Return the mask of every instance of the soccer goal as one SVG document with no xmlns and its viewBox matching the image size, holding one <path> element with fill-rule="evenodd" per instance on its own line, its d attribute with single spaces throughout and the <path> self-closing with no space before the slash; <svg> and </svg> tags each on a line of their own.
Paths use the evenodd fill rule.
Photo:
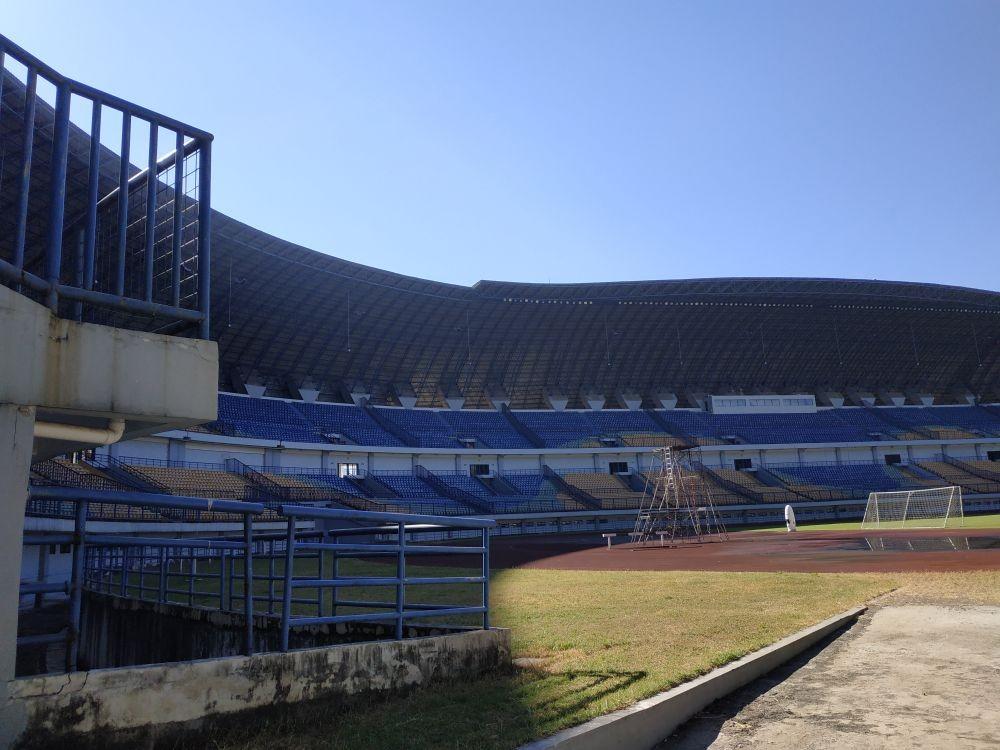
<svg viewBox="0 0 1000 750">
<path fill-rule="evenodd" d="M 903 491 L 875 492 L 870 493 L 861 529 L 912 528 L 945 528 L 951 526 L 964 526 L 964 519 L 961 486 L 945 487 Z"/>
</svg>

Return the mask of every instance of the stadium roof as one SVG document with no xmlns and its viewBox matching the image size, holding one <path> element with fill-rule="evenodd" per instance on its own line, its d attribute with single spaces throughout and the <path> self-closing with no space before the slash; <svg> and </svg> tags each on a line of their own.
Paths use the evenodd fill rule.
<svg viewBox="0 0 1000 750">
<path fill-rule="evenodd" d="M 488 406 L 490 394 L 507 396 L 514 407 L 544 407 L 547 392 L 556 390 L 578 404 L 581 391 L 604 394 L 614 405 L 617 394 L 631 391 L 648 399 L 661 392 L 795 392 L 906 389 L 942 395 L 963 389 L 983 398 L 1000 399 L 1000 293 L 939 285 L 870 280 L 735 278 L 541 285 L 487 280 L 468 287 L 410 277 L 346 261 L 294 245 L 216 212 L 213 219 L 212 331 L 220 346 L 222 388 L 258 381 L 276 395 L 290 394 L 305 381 L 336 400 L 352 388 L 370 392 L 376 401 L 391 401 L 394 390 L 412 390 L 422 404 L 439 404 L 445 395 L 462 394 L 469 406 Z M 48 154 L 51 142 L 51 109 L 38 107 L 27 244 L 29 260 L 42 254 Z M 70 140 L 67 217 L 70 232 L 87 188 L 89 137 L 74 127 Z M 5 75 L 0 140 L 6 152 L 15 153 L 24 128 L 18 120 L 24 85 Z M 14 167 L 7 163 L 0 174 L 0 216 L 10 217 L 19 191 Z M 106 148 L 101 152 L 101 194 L 114 188 L 118 158 Z M 11 226 L 0 226 L 0 254 L 7 257 Z M 147 328 L 160 329 L 164 321 L 149 320 Z"/>
</svg>

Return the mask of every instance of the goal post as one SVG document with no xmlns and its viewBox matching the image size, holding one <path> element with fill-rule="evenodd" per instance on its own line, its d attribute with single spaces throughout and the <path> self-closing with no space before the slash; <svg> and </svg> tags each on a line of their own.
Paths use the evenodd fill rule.
<svg viewBox="0 0 1000 750">
<path fill-rule="evenodd" d="M 870 493 L 861 529 L 926 528 L 944 528 L 956 526 L 964 526 L 964 517 L 961 487 L 956 486 L 947 487 Z"/>
</svg>

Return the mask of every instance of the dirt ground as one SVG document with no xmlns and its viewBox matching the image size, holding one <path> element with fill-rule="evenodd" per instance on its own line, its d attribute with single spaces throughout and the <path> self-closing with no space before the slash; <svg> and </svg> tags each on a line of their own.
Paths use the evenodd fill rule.
<svg viewBox="0 0 1000 750">
<path fill-rule="evenodd" d="M 997 530 L 970 529 L 966 530 L 909 530 L 873 532 L 845 531 L 785 533 L 763 532 L 741 532 L 730 534 L 728 540 L 683 544 L 672 547 L 651 546 L 639 549 L 621 543 L 608 549 L 597 534 L 565 536 L 528 536 L 495 538 L 491 546 L 491 563 L 496 569 L 517 566 L 571 570 L 698 570 L 776 572 L 875 572 L 958 571 L 1000 569 L 1000 546 L 990 549 L 975 549 L 975 539 L 986 541 L 1000 536 Z M 954 540 L 953 548 L 943 544 Z"/>
<path fill-rule="evenodd" d="M 788 750 L 815 750 L 835 748 L 1000 748 L 1000 608 L 916 603 L 891 598 L 875 606 L 849 630 L 789 664 L 709 707 L 660 746 L 673 750 L 765 748 Z"/>
</svg>

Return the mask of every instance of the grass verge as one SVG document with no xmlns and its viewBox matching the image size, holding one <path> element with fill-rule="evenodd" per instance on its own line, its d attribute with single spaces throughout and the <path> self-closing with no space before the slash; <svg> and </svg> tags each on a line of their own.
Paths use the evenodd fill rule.
<svg viewBox="0 0 1000 750">
<path fill-rule="evenodd" d="M 508 748 L 625 706 L 694 677 L 886 591 L 896 585 L 892 577 L 852 574 L 665 572 L 594 572 L 512 569 L 495 572 L 492 583 L 494 623 L 512 628 L 515 656 L 524 667 L 463 684 L 445 683 L 401 697 L 362 699 L 349 706 L 321 700 L 226 722 L 178 746 L 227 748 L 477 748 L 484 750 Z"/>
</svg>

